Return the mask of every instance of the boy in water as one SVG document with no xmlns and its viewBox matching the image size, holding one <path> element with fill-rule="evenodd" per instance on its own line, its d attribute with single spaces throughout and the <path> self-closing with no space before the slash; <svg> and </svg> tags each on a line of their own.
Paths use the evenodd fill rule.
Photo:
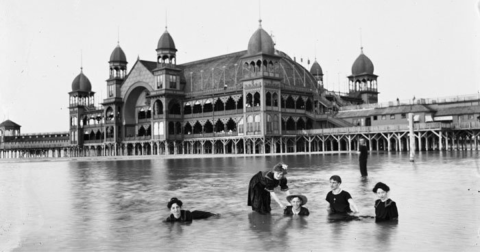
<svg viewBox="0 0 480 252">
<path fill-rule="evenodd" d="M 330 186 L 332 190 L 328 193 L 326 197 L 326 201 L 329 202 L 330 206 L 328 210 L 332 215 L 334 213 L 341 214 L 358 213 L 359 211 L 351 196 L 347 191 L 343 191 L 340 187 L 342 181 L 339 175 L 333 175 L 330 179 Z"/>
</svg>

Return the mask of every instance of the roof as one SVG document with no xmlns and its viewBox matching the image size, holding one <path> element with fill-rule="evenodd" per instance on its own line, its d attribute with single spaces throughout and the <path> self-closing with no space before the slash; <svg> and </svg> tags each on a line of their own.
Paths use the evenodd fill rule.
<svg viewBox="0 0 480 252">
<path fill-rule="evenodd" d="M 274 43 L 270 35 L 264 30 L 260 26 L 254 33 L 251 37 L 248 44 L 248 55 L 263 54 L 268 54 L 272 55 L 275 54 Z"/>
<path fill-rule="evenodd" d="M 443 108 L 435 113 L 435 116 L 457 115 L 466 114 L 475 114 L 480 113 L 480 105 L 476 105 L 474 106 L 465 106 L 457 107 Z"/>
<path fill-rule="evenodd" d="M 435 111 L 423 105 L 414 105 L 412 106 L 397 106 L 382 108 L 363 109 L 357 110 L 342 110 L 337 113 L 336 117 L 340 118 L 363 117 L 378 115 L 399 114 L 414 113 L 431 112 Z"/>
<path fill-rule="evenodd" d="M 165 31 L 160 38 L 157 45 L 157 50 L 170 50 L 177 51 L 174 41 L 172 37 L 166 29 Z"/>
<path fill-rule="evenodd" d="M 88 78 L 83 74 L 83 70 L 81 70 L 81 73 L 73 80 L 72 85 L 72 91 L 76 91 L 91 92 L 91 84 Z"/>
<path fill-rule="evenodd" d="M 1 123 L 0 122 L 0 127 L 21 127 L 21 126 L 12 121 L 7 119 L 7 120 Z"/>
<path fill-rule="evenodd" d="M 118 44 L 117 46 L 113 51 L 111 54 L 109 63 L 117 62 L 118 63 L 128 63 L 126 57 L 126 56 L 124 52 Z"/>
<path fill-rule="evenodd" d="M 352 66 L 352 75 L 371 74 L 373 75 L 374 71 L 374 66 L 371 60 L 364 54 L 363 53 L 363 48 L 361 53 L 354 62 Z"/>
<path fill-rule="evenodd" d="M 321 67 L 317 61 L 315 59 L 315 61 L 312 65 L 311 70 L 310 68 L 310 73 L 314 75 L 323 75 L 323 72 Z"/>
<path fill-rule="evenodd" d="M 153 73 L 153 70 L 158 67 L 156 62 L 141 60 L 139 60 L 140 63 L 146 67 L 149 71 Z"/>
</svg>

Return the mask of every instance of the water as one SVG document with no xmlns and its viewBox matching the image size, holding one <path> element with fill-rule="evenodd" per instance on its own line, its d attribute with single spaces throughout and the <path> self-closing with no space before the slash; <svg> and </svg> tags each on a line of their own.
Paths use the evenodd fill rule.
<svg viewBox="0 0 480 252">
<path fill-rule="evenodd" d="M 170 248 L 179 251 L 292 251 L 410 251 L 480 251 L 480 182 L 479 154 L 475 152 L 445 152 L 441 153 L 422 153 L 416 157 L 416 163 L 410 163 L 408 154 L 372 153 L 368 163 L 369 179 L 364 181 L 360 177 L 357 155 L 299 155 L 295 156 L 186 159 L 164 159 L 121 161 L 0 163 L 0 251 L 165 251 Z M 272 200 L 272 214 L 263 216 L 253 213 L 246 203 L 249 179 L 258 171 L 268 169 L 281 160 L 289 164 L 289 185 L 292 193 L 304 193 L 307 197 L 310 216 L 302 218 L 283 217 L 278 205 Z M 332 221 L 327 217 L 325 196 L 329 190 L 328 178 L 335 173 L 344 179 L 341 187 L 352 194 L 362 216 L 374 216 L 374 195 L 371 190 L 376 182 L 383 181 L 391 187 L 390 197 L 397 202 L 400 216 L 398 224 L 376 224 L 373 219 L 368 217 L 352 221 Z M 169 213 L 166 205 L 170 197 L 178 197 L 184 202 L 183 209 L 209 211 L 222 214 L 220 218 L 194 221 L 191 225 L 162 223 Z M 284 194 L 279 192 L 281 199 L 285 199 Z"/>
</svg>

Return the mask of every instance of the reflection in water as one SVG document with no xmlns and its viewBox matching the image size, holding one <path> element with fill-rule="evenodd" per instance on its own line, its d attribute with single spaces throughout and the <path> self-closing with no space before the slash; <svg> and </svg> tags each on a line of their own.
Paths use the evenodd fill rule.
<svg viewBox="0 0 480 252">
<path fill-rule="evenodd" d="M 229 158 L 132 160 L 120 161 L 13 163 L 0 163 L 0 223 L 5 223 L 0 230 L 0 239 L 7 236 L 9 241 L 19 241 L 16 251 L 117 251 L 160 250 L 199 251 L 248 250 L 283 251 L 288 250 L 317 251 L 320 246 L 327 251 L 350 251 L 354 250 L 375 251 L 422 251 L 416 244 L 425 244 L 424 251 L 449 250 L 476 251 L 478 223 L 458 216 L 478 217 L 480 211 L 477 152 L 424 152 L 417 156 L 414 163 L 409 162 L 409 153 L 373 153 L 369 158 L 369 177 L 362 180 L 358 171 L 358 156 L 345 154 L 337 155 L 305 155 Z M 262 215 L 252 212 L 246 204 L 248 185 L 251 176 L 259 171 L 266 171 L 281 160 L 289 165 L 288 181 L 291 193 L 301 193 L 308 197 L 309 217 L 283 217 L 283 210 L 272 203 L 272 214 Z M 358 216 L 345 220 L 345 215 L 337 219 L 327 214 L 325 196 L 330 190 L 329 177 L 335 174 L 341 176 L 343 181 L 341 188 L 349 192 L 360 209 Z M 380 180 L 391 187 L 390 197 L 398 203 L 402 223 L 374 223 L 374 203 L 377 198 L 371 189 Z M 220 218 L 194 221 L 191 225 L 162 223 L 169 214 L 166 204 L 174 196 L 184 200 L 184 209 L 208 211 L 221 214 Z M 0 250 L 13 250 L 14 243 L 0 241 Z M 419 198 L 428 207 L 429 211 L 418 211 Z M 2 244 L 9 244 L 9 248 L 3 249 Z M 285 204 L 287 199 L 280 197 Z"/>
</svg>

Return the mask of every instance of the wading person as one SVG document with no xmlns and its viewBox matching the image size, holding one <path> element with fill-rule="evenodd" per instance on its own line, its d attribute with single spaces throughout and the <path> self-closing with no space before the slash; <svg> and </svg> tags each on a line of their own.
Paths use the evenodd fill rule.
<svg viewBox="0 0 480 252">
<path fill-rule="evenodd" d="M 276 187 L 280 186 L 281 190 L 285 192 L 288 195 L 290 195 L 287 184 L 287 180 L 285 176 L 287 173 L 287 164 L 279 163 L 274 166 L 272 170 L 267 172 L 259 172 L 251 178 L 249 185 L 247 205 L 252 207 L 252 210 L 257 212 L 261 214 L 265 214 L 270 213 L 271 209 L 271 197 L 279 204 L 280 208 L 285 209 L 285 207 L 279 199 L 274 190 Z"/>
<path fill-rule="evenodd" d="M 182 201 L 176 198 L 171 198 L 167 205 L 171 213 L 171 215 L 164 221 L 167 222 L 192 222 L 192 220 L 197 219 L 204 219 L 208 218 L 212 216 L 217 216 L 220 214 L 216 214 L 204 211 L 200 211 L 196 210 L 191 212 L 187 210 L 182 210 L 182 205 L 183 205 Z"/>
<path fill-rule="evenodd" d="M 388 193 L 390 189 L 387 185 L 379 181 L 374 187 L 372 191 L 376 194 L 378 198 L 375 202 L 375 206 L 376 222 L 379 222 L 393 220 L 397 220 L 399 215 L 398 214 L 398 210 L 395 202 L 388 197 Z"/>
<path fill-rule="evenodd" d="M 329 202 L 329 206 L 328 211 L 332 214 L 346 214 L 355 213 L 359 212 L 359 211 L 351 196 L 348 192 L 341 189 L 340 186 L 342 182 L 341 178 L 337 175 L 333 175 L 330 179 L 330 184 L 331 190 L 326 197 L 326 201 Z"/>
<path fill-rule="evenodd" d="M 284 211 L 284 215 L 292 216 L 295 215 L 303 216 L 307 216 L 309 215 L 309 211 L 307 208 L 303 207 L 307 202 L 307 197 L 303 195 L 297 194 L 299 195 L 289 195 L 286 197 L 288 202 L 292 205 L 286 207 Z"/>
<path fill-rule="evenodd" d="M 359 163 L 361 175 L 363 177 L 367 177 L 368 175 L 367 168 L 368 150 L 365 139 L 361 138 L 360 140 L 359 151 L 358 150 L 359 158 Z"/>
</svg>

